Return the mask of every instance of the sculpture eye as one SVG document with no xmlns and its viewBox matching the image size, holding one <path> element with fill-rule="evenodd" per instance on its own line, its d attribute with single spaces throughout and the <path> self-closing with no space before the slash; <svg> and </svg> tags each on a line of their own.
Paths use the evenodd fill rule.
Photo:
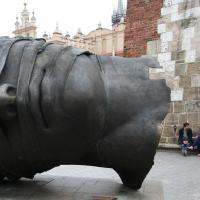
<svg viewBox="0 0 200 200">
<path fill-rule="evenodd" d="M 0 112 L 1 110 L 0 116 L 2 119 L 7 120 L 12 118 L 16 116 L 17 113 L 16 108 L 16 88 L 13 86 L 9 84 L 4 84 L 0 86 Z"/>
<path fill-rule="evenodd" d="M 16 96 L 16 88 L 15 88 L 12 86 L 8 86 L 6 91 L 9 96 Z"/>
</svg>

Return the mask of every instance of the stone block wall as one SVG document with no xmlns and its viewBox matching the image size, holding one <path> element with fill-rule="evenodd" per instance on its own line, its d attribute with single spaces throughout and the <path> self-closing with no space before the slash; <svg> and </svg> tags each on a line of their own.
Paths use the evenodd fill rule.
<svg viewBox="0 0 200 200">
<path fill-rule="evenodd" d="M 177 140 L 174 139 L 178 132 L 174 132 L 174 125 L 179 129 L 185 121 L 189 122 L 194 132 L 197 132 L 200 127 L 200 0 L 164 0 L 160 18 L 158 21 L 158 25 L 157 30 L 160 35 L 160 39 L 153 41 L 149 41 L 147 47 L 147 54 L 152 55 L 157 57 L 160 64 L 163 68 L 161 69 L 150 69 L 150 77 L 153 79 L 158 79 L 162 78 L 166 79 L 167 84 L 171 89 L 171 107 L 163 123 L 164 128 L 163 129 L 161 142 L 165 142 L 170 143 Z"/>
<path fill-rule="evenodd" d="M 146 54 L 147 44 L 148 41 L 154 40 L 159 38 L 159 36 L 157 32 L 157 21 L 160 17 L 161 8 L 162 6 L 163 0 L 128 0 L 127 5 L 127 15 L 125 33 L 124 55 L 126 57 L 137 57 Z"/>
<path fill-rule="evenodd" d="M 180 129 L 185 121 L 189 122 L 195 134 L 200 127 L 200 0 L 152 0 L 146 1 L 134 0 L 128 0 L 127 25 L 125 31 L 125 43 L 124 52 L 125 56 L 130 57 L 139 56 L 147 54 L 157 57 L 158 60 L 162 68 L 158 69 L 150 69 L 150 78 L 155 79 L 166 79 L 167 84 L 171 90 L 171 105 L 168 113 L 163 123 L 162 135 L 161 142 L 166 143 L 176 143 L 179 127 Z M 174 126 L 177 126 L 177 132 L 174 131 Z"/>
</svg>

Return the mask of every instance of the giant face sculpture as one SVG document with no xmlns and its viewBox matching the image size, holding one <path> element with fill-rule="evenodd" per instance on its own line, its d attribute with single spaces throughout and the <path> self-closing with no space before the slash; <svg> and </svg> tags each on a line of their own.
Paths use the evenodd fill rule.
<svg viewBox="0 0 200 200">
<path fill-rule="evenodd" d="M 149 67 L 156 67 L 156 62 L 151 58 L 124 58 L 92 55 L 91 53 L 70 47 L 65 47 L 54 44 L 49 44 L 42 40 L 0 38 L 0 174 L 2 179 L 6 177 L 12 180 L 22 177 L 32 178 L 37 173 L 42 172 L 62 164 L 92 165 L 113 168 L 120 176 L 124 184 L 134 189 L 140 188 L 143 180 L 153 164 L 154 157 L 159 140 L 159 136 L 157 128 L 165 116 L 169 106 L 169 89 L 163 80 L 149 80 Z"/>
</svg>

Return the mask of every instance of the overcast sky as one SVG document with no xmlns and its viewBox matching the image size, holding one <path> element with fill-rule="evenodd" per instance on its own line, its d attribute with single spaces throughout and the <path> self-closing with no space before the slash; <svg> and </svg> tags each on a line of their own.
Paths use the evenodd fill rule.
<svg viewBox="0 0 200 200">
<path fill-rule="evenodd" d="M 80 27 L 81 31 L 85 34 L 89 33 L 92 30 L 96 29 L 99 22 L 103 25 L 101 26 L 107 28 L 111 28 L 111 17 L 114 7 L 117 7 L 118 0 L 26 0 L 27 8 L 32 16 L 33 8 L 35 12 L 35 16 L 37 20 L 37 27 L 38 37 L 41 37 L 45 30 L 49 35 L 54 31 L 56 26 L 57 21 L 59 25 L 59 28 L 64 34 L 68 31 L 70 35 L 74 35 Z M 6 35 L 10 36 L 14 36 L 12 33 L 14 29 L 14 24 L 16 20 L 17 14 L 20 18 L 20 14 L 23 9 L 24 0 L 0 0 L 0 36 L 4 36 Z M 122 0 L 125 2 L 127 0 Z"/>
</svg>

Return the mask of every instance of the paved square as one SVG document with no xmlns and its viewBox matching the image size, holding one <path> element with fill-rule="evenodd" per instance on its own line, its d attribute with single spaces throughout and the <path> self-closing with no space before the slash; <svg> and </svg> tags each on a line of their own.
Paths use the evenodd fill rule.
<svg viewBox="0 0 200 200">
<path fill-rule="evenodd" d="M 155 158 L 155 164 L 145 180 L 140 191 L 134 191 L 122 185 L 121 181 L 117 174 L 112 169 L 100 168 L 87 166 L 61 166 L 42 174 L 37 175 L 33 180 L 23 179 L 16 184 L 12 184 L 5 181 L 0 185 L 0 200 L 181 200 L 185 199 L 192 200 L 199 200 L 200 196 L 199 189 L 200 181 L 198 177 L 200 173 L 200 158 L 195 155 L 190 155 L 184 158 L 180 153 L 172 152 L 158 151 Z"/>
</svg>

